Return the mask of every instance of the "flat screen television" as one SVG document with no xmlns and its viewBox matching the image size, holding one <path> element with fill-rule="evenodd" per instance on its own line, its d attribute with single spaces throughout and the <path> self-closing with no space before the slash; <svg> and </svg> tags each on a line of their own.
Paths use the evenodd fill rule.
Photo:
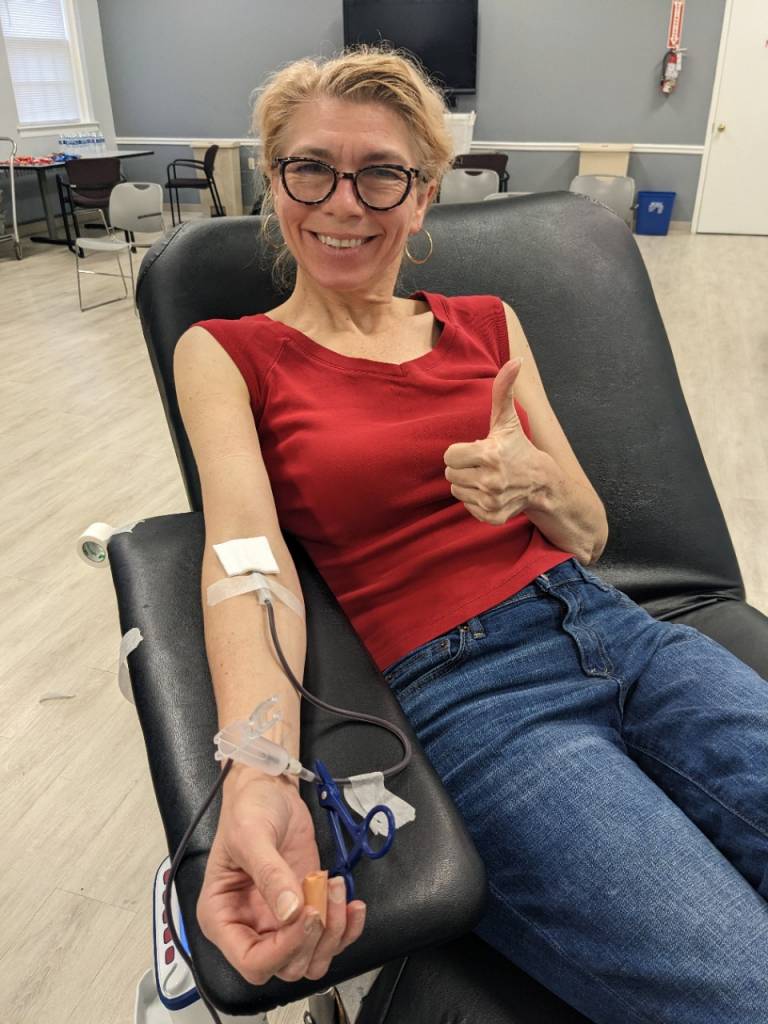
<svg viewBox="0 0 768 1024">
<path fill-rule="evenodd" d="M 344 0 L 344 43 L 348 46 L 360 43 L 376 44 L 383 40 L 413 53 L 449 95 L 474 93 L 476 89 L 476 68 L 478 0 Z"/>
</svg>

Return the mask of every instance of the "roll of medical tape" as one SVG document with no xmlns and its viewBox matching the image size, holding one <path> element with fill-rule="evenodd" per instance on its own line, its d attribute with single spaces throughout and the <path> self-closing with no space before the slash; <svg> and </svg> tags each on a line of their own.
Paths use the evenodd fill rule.
<svg viewBox="0 0 768 1024">
<path fill-rule="evenodd" d="M 89 565 L 104 569 L 108 564 L 108 542 L 115 532 L 115 528 L 105 523 L 98 522 L 90 525 L 77 540 L 77 552 L 80 558 Z"/>
</svg>

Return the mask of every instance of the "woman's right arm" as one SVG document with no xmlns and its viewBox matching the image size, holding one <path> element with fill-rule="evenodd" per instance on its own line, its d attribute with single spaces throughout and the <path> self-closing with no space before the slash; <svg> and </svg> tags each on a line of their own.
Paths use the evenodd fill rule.
<svg viewBox="0 0 768 1024">
<path fill-rule="evenodd" d="M 301 600 L 300 582 L 281 532 L 253 418 L 247 386 L 231 358 L 205 329 L 193 326 L 179 339 L 174 356 L 174 375 L 180 410 L 196 461 L 202 492 L 206 533 L 201 583 L 206 648 L 221 728 L 237 719 L 246 719 L 259 703 L 277 694 L 284 721 L 268 735 L 297 757 L 299 752 L 299 701 L 273 650 L 266 612 L 252 593 L 207 606 L 207 587 L 226 576 L 211 545 L 237 538 L 266 536 L 280 570 L 279 582 Z M 298 792 L 298 783 L 283 776 L 275 778 L 235 763 L 224 784 L 221 814 L 198 905 L 198 917 L 202 930 L 244 977 L 255 984 L 264 984 L 273 974 L 287 981 L 323 977 L 332 958 L 361 934 L 365 909 L 360 900 L 346 905 L 342 878 L 330 881 L 326 926 L 324 930 L 316 913 L 303 904 L 302 879 L 320 866 L 311 817 Z M 281 601 L 273 605 L 279 641 L 296 678 L 302 681 L 306 646 L 305 623 Z"/>
</svg>

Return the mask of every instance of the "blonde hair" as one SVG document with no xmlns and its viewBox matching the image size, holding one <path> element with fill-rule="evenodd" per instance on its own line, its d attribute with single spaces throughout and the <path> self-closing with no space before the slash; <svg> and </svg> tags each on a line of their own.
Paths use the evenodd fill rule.
<svg viewBox="0 0 768 1024">
<path fill-rule="evenodd" d="M 453 142 L 444 120 L 446 108 L 442 93 L 415 59 L 384 44 L 380 46 L 360 45 L 331 58 L 304 58 L 275 71 L 259 91 L 254 111 L 253 127 L 261 140 L 260 168 L 269 182 L 273 159 L 279 156 L 293 113 L 300 104 L 319 98 L 343 99 L 348 101 L 380 103 L 397 113 L 406 124 L 418 157 L 418 165 L 425 181 L 440 181 L 453 159 Z M 296 266 L 286 244 L 269 239 L 269 226 L 275 217 L 268 217 L 262 224 L 262 232 L 268 245 L 277 252 L 273 265 L 274 280 L 282 287 L 290 287 Z M 262 204 L 262 213 L 272 214 L 274 209 L 271 188 L 267 183 Z"/>
</svg>

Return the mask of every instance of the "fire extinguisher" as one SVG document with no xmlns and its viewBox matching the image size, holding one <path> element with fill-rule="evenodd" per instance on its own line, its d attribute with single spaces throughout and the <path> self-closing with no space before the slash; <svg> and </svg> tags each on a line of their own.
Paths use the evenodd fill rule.
<svg viewBox="0 0 768 1024">
<path fill-rule="evenodd" d="M 676 87 L 680 73 L 682 64 L 682 50 L 678 48 L 668 50 L 662 62 L 662 76 L 660 84 L 662 92 L 666 95 L 670 95 Z"/>
</svg>

